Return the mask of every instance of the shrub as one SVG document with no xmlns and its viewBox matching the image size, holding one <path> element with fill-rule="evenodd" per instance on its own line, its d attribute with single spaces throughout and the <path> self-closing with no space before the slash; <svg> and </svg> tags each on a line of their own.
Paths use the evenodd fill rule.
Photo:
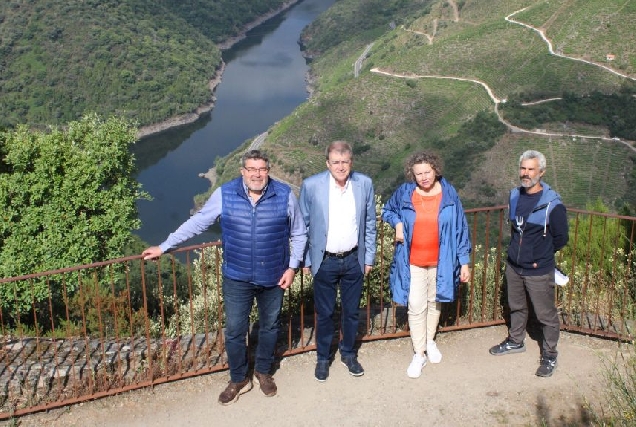
<svg viewBox="0 0 636 427">
<path fill-rule="evenodd" d="M 605 378 L 608 386 L 605 392 L 605 399 L 607 403 L 602 407 L 600 414 L 592 409 L 592 418 L 595 425 L 604 426 L 633 426 L 636 422 L 636 356 L 632 343 L 625 352 L 620 353 L 620 359 L 613 362 L 606 362 L 604 368 Z"/>
<path fill-rule="evenodd" d="M 170 318 L 165 329 L 166 335 L 173 338 L 185 334 L 186 335 L 220 330 L 222 326 L 222 313 L 221 306 L 222 302 L 221 275 L 217 274 L 222 262 L 222 248 L 213 246 L 205 248 L 198 252 L 199 256 L 192 262 L 192 282 L 187 292 L 188 296 L 183 303 L 172 298 L 167 298 L 167 304 L 173 304 L 175 308 L 174 314 Z M 158 329 L 159 325 L 155 324 L 154 329 Z"/>
</svg>

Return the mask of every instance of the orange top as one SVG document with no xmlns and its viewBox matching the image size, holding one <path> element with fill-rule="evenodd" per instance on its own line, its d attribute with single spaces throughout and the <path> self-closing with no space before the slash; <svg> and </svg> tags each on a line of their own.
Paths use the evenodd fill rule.
<svg viewBox="0 0 636 427">
<path fill-rule="evenodd" d="M 439 242 L 438 219 L 440 203 L 441 203 L 442 193 L 432 196 L 422 196 L 414 191 L 412 197 L 412 201 L 416 214 L 410 251 L 410 264 L 421 267 L 427 267 L 438 265 L 439 249 Z"/>
</svg>

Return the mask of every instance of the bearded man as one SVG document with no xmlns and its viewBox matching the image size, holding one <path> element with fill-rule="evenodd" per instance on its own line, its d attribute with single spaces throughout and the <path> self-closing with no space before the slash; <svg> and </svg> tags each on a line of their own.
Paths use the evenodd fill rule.
<svg viewBox="0 0 636 427">
<path fill-rule="evenodd" d="M 529 314 L 530 303 L 539 323 L 542 337 L 540 365 L 535 374 L 541 377 L 550 377 L 557 365 L 557 347 L 560 329 L 560 324 L 555 303 L 555 253 L 568 243 L 568 226 L 566 209 L 558 193 L 542 180 L 546 167 L 546 158 L 541 152 L 529 150 L 520 155 L 519 166 L 520 186 L 511 191 L 509 205 L 509 218 L 511 225 L 511 238 L 507 253 L 508 254 L 506 272 L 508 303 L 510 310 L 510 326 L 507 337 L 502 343 L 492 347 L 489 352 L 495 356 L 524 352 L 525 348 L 524 342 Z"/>
</svg>

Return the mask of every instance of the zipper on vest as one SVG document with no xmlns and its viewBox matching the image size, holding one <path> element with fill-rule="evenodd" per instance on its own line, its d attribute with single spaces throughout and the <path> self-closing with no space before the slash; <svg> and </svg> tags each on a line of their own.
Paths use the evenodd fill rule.
<svg viewBox="0 0 636 427">
<path fill-rule="evenodd" d="M 256 267 L 256 239 L 253 237 L 256 236 L 256 207 L 257 203 L 252 206 L 251 230 L 252 242 L 252 273 L 251 271 L 252 277 L 250 281 L 255 282 Z"/>
</svg>

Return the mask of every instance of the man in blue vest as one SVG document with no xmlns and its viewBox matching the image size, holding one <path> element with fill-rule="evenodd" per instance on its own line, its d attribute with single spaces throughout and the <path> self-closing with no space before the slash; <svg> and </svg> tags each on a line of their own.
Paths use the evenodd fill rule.
<svg viewBox="0 0 636 427">
<path fill-rule="evenodd" d="M 490 353 L 497 356 L 525 351 L 524 341 L 529 313 L 528 297 L 541 328 L 542 336 L 540 365 L 536 372 L 537 377 L 550 377 L 557 365 L 557 345 L 559 337 L 560 325 L 555 300 L 555 253 L 568 243 L 568 226 L 566 209 L 557 193 L 541 180 L 546 170 L 546 158 L 541 152 L 529 150 L 520 155 L 519 172 L 521 186 L 511 191 L 509 205 L 509 217 L 511 224 L 511 240 L 509 245 L 506 272 L 508 303 L 510 310 L 510 325 L 508 336 L 502 343 L 491 348 Z"/>
<path fill-rule="evenodd" d="M 228 406 L 253 387 L 248 374 L 246 336 L 249 326 L 249 314 L 256 298 L 259 318 L 259 331 L 254 370 L 254 380 L 266 396 L 276 396 L 277 388 L 270 371 L 274 359 L 279 327 L 279 318 L 284 292 L 292 283 L 302 260 L 307 238 L 307 232 L 297 199 L 289 186 L 269 178 L 270 165 L 268 157 L 259 150 L 250 150 L 242 156 L 241 177 L 230 181 L 214 191 L 202 209 L 185 222 L 160 245 L 148 248 L 142 254 L 145 260 L 155 258 L 205 230 L 220 218 L 222 233 L 223 260 L 222 269 L 223 278 L 222 287 L 226 321 L 225 341 L 230 371 L 230 381 L 227 387 L 219 396 L 219 403 Z"/>
</svg>

